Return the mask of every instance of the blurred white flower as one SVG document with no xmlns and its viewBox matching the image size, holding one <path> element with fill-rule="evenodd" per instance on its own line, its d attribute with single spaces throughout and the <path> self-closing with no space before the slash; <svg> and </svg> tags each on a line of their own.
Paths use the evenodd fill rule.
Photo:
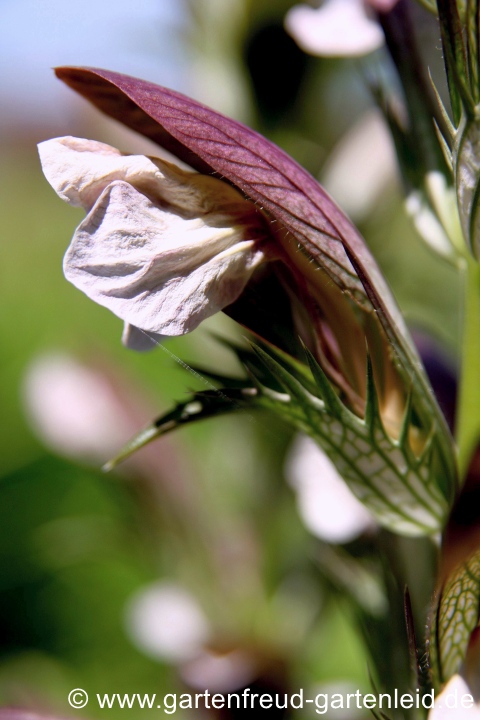
<svg viewBox="0 0 480 720">
<path fill-rule="evenodd" d="M 210 628 L 204 613 L 193 596 L 181 587 L 172 582 L 156 582 L 142 589 L 132 597 L 126 609 L 125 618 L 126 631 L 134 644 L 146 654 L 157 659 L 175 663 L 182 663 L 197 657 L 210 636 Z"/>
<path fill-rule="evenodd" d="M 214 646 L 214 632 L 196 599 L 175 582 L 159 581 L 143 588 L 130 599 L 125 611 L 125 626 L 127 634 L 138 649 L 153 658 L 176 665 L 182 680 L 190 689 L 223 693 L 236 690 L 249 684 L 261 671 L 265 658 L 252 648 L 239 646 Z"/>
<path fill-rule="evenodd" d="M 114 453 L 131 433 L 132 428 L 120 401 L 106 375 L 82 364 L 66 354 L 54 353 L 35 359 L 27 369 L 23 385 L 24 404 L 31 425 L 41 440 L 54 451 L 69 457 L 88 459 L 97 462 Z"/>
<path fill-rule="evenodd" d="M 397 0 L 339 0 L 325 0 L 318 9 L 304 4 L 294 6 L 287 14 L 285 20 L 286 29 L 305 52 L 321 56 L 359 56 L 367 54 L 381 47 L 385 41 L 384 34 L 374 15 L 373 9 L 388 10 Z"/>
<path fill-rule="evenodd" d="M 306 436 L 298 436 L 289 453 L 286 465 L 286 477 L 297 494 L 298 509 L 305 526 L 316 536 L 329 543 L 343 543 L 348 542 L 365 532 L 373 530 L 376 526 L 374 519 L 365 507 L 353 495 L 328 458 L 312 439 Z"/>
<path fill-rule="evenodd" d="M 375 109 L 368 111 L 344 134 L 331 153 L 323 169 L 321 179 L 322 184 L 355 223 L 365 219 L 374 208 L 385 191 L 394 187 L 398 179 L 396 154 L 391 135 L 380 111 Z"/>
<path fill-rule="evenodd" d="M 41 142 L 39 149 L 44 174 L 59 196 L 70 204 L 83 207 L 88 215 L 77 229 L 64 260 L 64 276 L 93 300 L 109 309 L 126 322 L 123 340 L 135 349 L 145 349 L 161 335 L 174 336 L 191 332 L 203 320 L 235 301 L 240 295 L 254 270 L 265 258 L 265 239 L 269 236 L 261 213 L 230 186 L 213 177 L 183 170 L 165 161 L 140 155 L 124 155 L 118 150 L 103 143 L 68 137 Z"/>
<path fill-rule="evenodd" d="M 452 676 L 439 695 L 435 699 L 434 707 L 429 711 L 428 720 L 480 720 L 480 707 L 474 702 L 473 693 L 465 681 L 459 674 Z"/>
</svg>

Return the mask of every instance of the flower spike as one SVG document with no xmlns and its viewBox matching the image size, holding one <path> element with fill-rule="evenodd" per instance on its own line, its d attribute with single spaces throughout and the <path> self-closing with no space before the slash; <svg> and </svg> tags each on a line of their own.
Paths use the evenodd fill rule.
<svg viewBox="0 0 480 720">
<path fill-rule="evenodd" d="M 156 142 L 201 174 L 184 180 L 188 185 L 218 182 L 217 190 L 204 194 L 210 204 L 203 222 L 215 230 L 209 262 L 221 263 L 223 292 L 216 286 L 214 267 L 206 282 L 197 253 L 205 252 L 201 240 L 184 258 L 176 240 L 168 278 L 163 261 L 154 266 L 147 261 L 150 248 L 155 249 L 155 261 L 162 258 L 151 224 L 143 255 L 129 247 L 119 276 L 140 264 L 142 269 L 135 281 L 138 313 L 130 313 L 130 285 L 119 310 L 114 310 L 125 321 L 149 333 L 165 332 L 159 319 L 169 299 L 169 283 L 177 288 L 178 310 L 171 323 L 188 310 L 191 266 L 199 274 L 190 282 L 195 291 L 196 321 L 189 325 L 187 316 L 178 332 L 187 332 L 216 309 L 223 309 L 256 335 L 255 349 L 241 358 L 256 392 L 241 395 L 247 405 L 270 408 L 320 442 L 356 494 L 386 526 L 409 534 L 437 532 L 443 525 L 456 490 L 456 466 L 452 440 L 395 301 L 361 235 L 312 176 L 275 145 L 247 127 L 173 91 L 120 74 L 92 68 L 59 68 L 56 75 L 99 109 Z M 259 325 L 257 308 L 271 291 L 290 309 L 289 342 L 273 340 Z M 228 220 L 223 226 L 209 220 L 211 211 L 216 218 L 215 196 L 228 197 L 228 191 L 237 192 L 234 213 L 228 205 L 220 214 Z M 136 183 L 131 207 L 142 205 L 144 216 L 152 215 L 151 194 Z M 118 284 L 108 282 L 101 292 L 117 308 Z M 420 463 L 430 434 L 434 436 L 431 467 Z M 225 224 L 233 238 L 227 246 L 220 244 Z M 178 209 L 175 197 L 172 212 L 183 218 L 189 208 Z M 230 279 L 234 269 L 240 279 L 232 290 Z M 298 339 L 308 348 L 306 364 Z M 153 201 L 163 209 L 164 202 L 154 193 Z M 83 233 L 82 250 L 91 245 Z M 123 230 L 116 225 L 114 243 Z M 236 271 L 232 256 L 241 263 Z M 93 276 L 100 265 L 93 263 Z"/>
</svg>

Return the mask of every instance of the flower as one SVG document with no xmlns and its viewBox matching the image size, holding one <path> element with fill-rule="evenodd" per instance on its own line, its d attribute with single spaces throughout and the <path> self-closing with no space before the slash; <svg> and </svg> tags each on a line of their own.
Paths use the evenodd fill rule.
<svg viewBox="0 0 480 720">
<path fill-rule="evenodd" d="M 314 8 L 304 4 L 294 6 L 286 15 L 285 26 L 287 30 L 305 52 L 321 56 L 362 56 L 380 48 L 385 42 L 384 34 L 374 15 L 374 10 L 386 11 L 394 5 L 396 0 L 325 0 L 319 8 Z"/>
<path fill-rule="evenodd" d="M 219 644 L 220 634 L 209 621 L 196 598 L 182 586 L 173 581 L 162 580 L 154 582 L 138 590 L 128 601 L 125 614 L 125 629 L 132 642 L 139 650 L 152 658 L 176 665 L 183 681 L 187 686 L 198 690 L 207 688 L 216 692 L 225 692 L 235 690 L 254 680 L 260 668 L 252 651 L 241 646 L 226 647 L 224 642 Z"/>
<path fill-rule="evenodd" d="M 229 305 L 238 298 L 255 269 L 266 259 L 268 231 L 261 213 L 235 190 L 216 178 L 184 170 L 163 160 L 144 156 L 126 155 L 107 144 L 65 136 L 41 143 L 39 149 L 44 174 L 59 196 L 72 205 L 83 207 L 88 214 L 76 231 L 63 261 L 66 278 L 98 303 L 108 308 L 125 322 L 123 343 L 136 349 L 143 349 L 163 336 L 182 335 L 195 329 L 201 321 Z"/>
<path fill-rule="evenodd" d="M 23 388 L 24 402 L 27 418 L 39 438 L 49 447 L 61 455 L 78 459 L 99 461 L 113 452 L 133 431 L 130 415 L 117 393 L 111 380 L 112 373 L 104 373 L 98 368 L 90 367 L 81 363 L 73 357 L 62 353 L 51 353 L 34 359 L 27 369 Z"/>
<path fill-rule="evenodd" d="M 158 581 L 139 590 L 130 600 L 126 609 L 125 622 L 127 633 L 137 647 L 151 657 L 173 662 L 184 662 L 199 656 L 211 633 L 208 621 L 195 598 L 182 587 L 172 582 Z"/>
<path fill-rule="evenodd" d="M 311 438 L 299 435 L 296 439 L 287 457 L 286 472 L 287 479 L 297 494 L 298 511 L 306 527 L 316 536 L 328 543 L 348 543 L 364 533 L 375 531 L 376 525 L 372 516 L 348 488 L 342 480 L 334 466 L 325 454 Z"/>
<path fill-rule="evenodd" d="M 479 705 L 475 703 L 474 694 L 472 690 L 461 675 L 455 674 L 450 679 L 436 699 L 434 706 L 430 711 L 428 715 L 428 720 L 480 720 L 480 709 Z"/>
<path fill-rule="evenodd" d="M 364 113 L 340 139 L 327 159 L 322 171 L 321 180 L 323 185 L 354 222 L 364 221 L 378 205 L 385 196 L 398 184 L 397 169 L 394 145 L 386 124 L 379 110 L 373 109 Z"/>
<path fill-rule="evenodd" d="M 192 174 L 153 158 L 127 156 L 101 143 L 69 138 L 48 141 L 39 146 L 44 172 L 63 200 L 85 207 L 89 215 L 78 228 L 65 260 L 66 276 L 98 302 L 110 308 L 127 323 L 126 337 L 139 337 L 135 329 L 171 336 L 192 330 L 205 317 L 230 304 L 242 294 L 255 268 L 266 260 L 281 259 L 274 288 L 257 287 L 255 300 L 234 309 L 233 317 L 260 336 L 275 323 L 270 316 L 260 329 L 257 320 L 266 301 L 281 308 L 282 340 L 287 332 L 306 343 L 357 415 L 364 414 L 366 398 L 366 342 L 369 347 L 378 384 L 380 410 L 384 423 L 398 435 L 405 407 L 405 382 L 398 374 L 403 355 L 410 385 L 413 368 L 407 356 L 415 352 L 395 302 L 360 235 L 313 178 L 279 149 L 249 129 L 171 91 L 107 71 L 67 68 L 56 71 L 59 76 L 98 106 L 161 145 L 201 174 Z M 235 188 L 210 176 L 215 172 Z M 189 231 L 198 241 L 189 243 Z M 288 328 L 288 315 L 293 318 L 293 326 Z M 389 345 L 395 344 L 395 361 Z M 161 242 L 158 227 L 165 229 Z"/>
<path fill-rule="evenodd" d="M 119 458 L 182 423 L 248 407 L 268 407 L 320 443 L 352 490 L 382 524 L 401 533 L 436 533 L 443 523 L 455 493 L 456 471 L 453 443 L 396 303 L 361 235 L 311 175 L 284 152 L 251 129 L 173 91 L 114 72 L 87 68 L 58 68 L 57 76 L 111 117 L 151 139 L 198 172 L 197 176 L 156 159 L 128 157 L 107 146 L 72 139 L 55 141 L 42 152 L 46 174 L 64 199 L 84 205 L 89 215 L 78 229 L 65 261 L 67 274 L 96 300 L 109 307 L 128 323 L 127 333 L 181 334 L 195 328 L 202 319 L 222 308 L 258 338 L 250 356 L 239 355 L 250 377 L 240 381 L 215 375 L 215 381 L 227 384 L 222 393 L 200 393 L 193 416 L 184 402 L 137 436 Z M 59 146 L 72 157 L 62 160 Z"/>
</svg>

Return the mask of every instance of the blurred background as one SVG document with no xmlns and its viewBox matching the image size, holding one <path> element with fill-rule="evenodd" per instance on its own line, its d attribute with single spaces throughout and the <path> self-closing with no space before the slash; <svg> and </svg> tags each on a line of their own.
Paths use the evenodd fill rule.
<svg viewBox="0 0 480 720">
<path fill-rule="evenodd" d="M 383 652 L 386 671 L 396 660 L 382 644 L 403 620 L 385 614 L 389 585 L 379 568 L 389 560 L 376 552 L 377 528 L 340 490 L 337 477 L 312 448 L 270 417 L 227 417 L 184 430 L 143 450 L 115 473 L 102 475 L 100 466 L 143 426 L 193 389 L 205 389 L 203 380 L 182 368 L 178 361 L 238 372 L 232 357 L 213 335 L 241 338 L 241 331 L 224 316 L 209 321 L 191 335 L 172 341 L 150 353 L 138 354 L 121 347 L 121 321 L 71 287 L 62 276 L 62 257 L 82 213 L 63 205 L 42 176 L 35 144 L 61 134 L 101 140 L 129 152 L 159 153 L 152 145 L 98 114 L 54 78 L 51 67 L 64 64 L 104 67 L 172 87 L 254 127 L 281 145 L 321 181 L 360 227 L 391 284 L 403 311 L 430 356 L 447 368 L 443 383 L 454 382 L 457 340 L 458 284 L 454 271 L 422 245 L 406 215 L 394 150 L 366 83 L 368 72 L 386 60 L 381 49 L 364 61 L 307 56 L 284 30 L 284 16 L 294 3 L 290 0 L 86 0 L 78 5 L 54 0 L 2 0 L 0 7 L 0 104 L 1 311 L 0 560 L 0 703 L 90 718 L 142 710 L 100 710 L 93 702 L 81 712 L 68 708 L 67 693 L 77 686 L 94 693 L 230 691 L 249 686 L 271 692 L 370 689 L 368 652 Z M 441 60 L 437 41 L 427 62 L 436 68 Z"/>
</svg>

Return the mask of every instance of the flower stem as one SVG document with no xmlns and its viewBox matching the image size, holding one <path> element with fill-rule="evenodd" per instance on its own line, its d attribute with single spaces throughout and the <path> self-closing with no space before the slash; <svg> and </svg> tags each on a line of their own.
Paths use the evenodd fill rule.
<svg viewBox="0 0 480 720">
<path fill-rule="evenodd" d="M 462 362 L 459 393 L 457 403 L 457 414 L 456 437 L 459 460 L 459 475 L 461 482 L 465 477 L 473 454 L 480 439 L 480 266 L 472 257 L 465 257 L 462 265 L 464 294 L 462 312 L 462 339 L 461 354 Z"/>
</svg>

